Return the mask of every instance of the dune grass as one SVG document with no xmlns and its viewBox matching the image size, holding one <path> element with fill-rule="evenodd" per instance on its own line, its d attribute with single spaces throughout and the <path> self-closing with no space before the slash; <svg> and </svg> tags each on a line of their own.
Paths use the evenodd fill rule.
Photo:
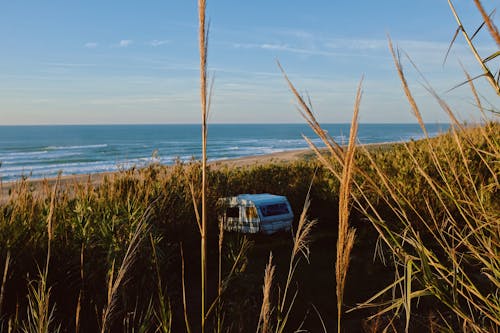
<svg viewBox="0 0 500 333">
<path fill-rule="evenodd" d="M 194 179 L 199 179 L 201 167 L 200 163 L 180 164 L 169 167 L 154 164 L 144 169 L 131 169 L 106 177 L 101 184 L 77 183 L 59 186 L 53 201 L 51 255 L 47 284 L 51 291 L 50 302 L 56 305 L 53 315 L 54 322 L 65 330 L 75 326 L 74 318 L 79 307 L 80 331 L 95 330 L 101 321 L 101 315 L 96 316 L 95 307 L 101 312 L 106 306 L 110 273 L 121 266 L 139 224 L 146 223 L 149 242 L 143 241 L 121 287 L 115 290 L 118 295 L 113 328 L 122 327 L 125 314 L 137 308 L 146 310 L 151 301 L 154 312 L 153 327 L 160 326 L 159 317 L 168 318 L 167 311 L 171 309 L 171 327 L 184 330 L 179 246 L 182 241 L 187 262 L 200 259 L 195 250 L 199 237 L 190 185 Z M 496 279 L 498 230 L 493 227 L 498 219 L 498 152 L 500 126 L 495 122 L 482 126 L 455 131 L 441 137 L 366 151 L 358 147 L 354 155 L 355 170 L 363 170 L 373 182 L 363 182 L 363 176 L 354 171 L 352 193 L 356 210 L 354 220 L 360 217 L 358 210 L 363 207 L 389 245 L 381 250 L 387 259 L 405 259 L 391 253 L 409 253 L 404 266 L 409 273 L 407 262 L 412 262 L 412 288 L 417 288 L 427 280 L 417 279 L 422 273 L 417 249 L 410 246 L 410 225 L 413 229 L 412 237 L 428 240 L 433 253 L 441 258 L 447 257 L 444 253 L 436 252 L 432 232 L 456 226 L 461 235 L 469 235 L 461 244 L 450 229 L 444 237 L 449 244 L 455 244 L 456 263 L 471 262 L 462 268 L 469 276 L 488 263 L 489 271 L 483 270 L 487 283 L 481 277 L 477 288 L 488 291 Z M 37 265 L 45 266 L 48 240 L 47 218 L 50 213 L 53 189 L 47 182 L 43 189 L 35 190 L 27 180 L 21 180 L 12 190 L 7 202 L 0 207 L 0 256 L 3 294 L 1 320 L 4 327 L 16 321 L 20 324 L 27 319 L 24 310 L 27 306 L 28 284 L 27 275 L 37 278 Z M 216 198 L 247 192 L 278 192 L 287 196 L 299 217 L 312 178 L 309 215 L 318 219 L 317 227 L 312 230 L 312 241 L 323 233 L 335 235 L 340 181 L 319 161 L 313 160 L 237 168 L 208 169 L 207 202 L 216 202 Z M 215 205 L 208 205 L 208 254 L 212 267 L 217 263 L 221 247 L 221 275 L 226 276 L 231 270 L 238 271 L 223 288 L 221 317 L 226 313 L 222 330 L 230 324 L 230 306 L 239 297 L 235 294 L 245 280 L 244 270 L 253 269 L 251 262 L 232 270 L 240 248 L 239 243 L 232 245 L 232 235 L 224 236 L 223 244 L 219 245 Z M 288 259 L 275 253 L 273 263 L 276 267 L 270 296 L 272 300 L 279 285 L 285 286 L 288 279 L 279 272 L 290 264 Z M 192 278 L 200 272 L 190 264 L 186 266 L 188 312 L 192 317 L 198 298 L 192 292 L 197 284 Z M 489 246 L 476 258 L 483 260 L 476 262 L 458 251 L 466 249 L 470 242 Z M 218 298 L 218 267 L 208 273 L 208 292 L 212 301 Z M 294 308 L 302 308 L 299 299 L 307 283 L 294 278 L 292 284 L 299 283 L 297 290 L 290 290 L 292 300 L 295 291 L 300 292 Z M 357 223 L 360 244 L 378 235 L 364 235 L 370 226 Z M 342 164 L 328 155 L 323 156 L 341 177 Z M 261 290 L 261 279 L 257 278 L 247 287 Z M 267 327 L 276 327 L 276 310 L 267 322 Z M 253 313 L 256 328 L 260 311 L 258 306 Z M 429 280 L 442 282 L 443 277 L 430 275 Z M 485 293 L 490 307 L 495 298 Z M 325 311 L 324 304 L 316 304 L 321 313 Z M 213 327 L 213 317 L 209 316 L 208 326 Z M 361 260 L 371 262 L 369 253 Z M 397 236 L 395 232 L 404 232 L 404 239 Z M 351 279 L 348 273 L 346 282 L 348 290 Z M 148 219 L 141 222 L 149 208 Z M 473 233 L 475 227 L 484 234 Z M 349 265 L 356 270 L 357 261 Z M 413 305 L 410 312 L 420 311 Z M 139 325 L 140 317 L 131 325 Z"/>
</svg>

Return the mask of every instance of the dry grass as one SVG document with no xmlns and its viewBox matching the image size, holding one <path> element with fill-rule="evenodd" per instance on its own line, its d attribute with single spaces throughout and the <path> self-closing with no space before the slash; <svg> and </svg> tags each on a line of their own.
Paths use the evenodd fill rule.
<svg viewBox="0 0 500 333">
<path fill-rule="evenodd" d="M 457 34 L 461 32 L 473 55 L 482 69 L 483 73 L 479 77 L 484 76 L 498 95 L 500 95 L 500 87 L 498 79 L 494 75 L 487 62 L 500 55 L 499 51 L 483 59 L 480 55 L 473 41 L 473 37 L 471 37 L 463 25 L 459 16 L 455 9 L 451 0 L 448 0 L 449 5 L 451 10 L 458 25 L 457 30 L 451 44 L 453 44 Z M 475 3 L 482 15 L 485 23 L 488 27 L 491 36 L 499 46 L 500 36 L 496 28 L 491 19 L 486 13 L 479 0 L 474 0 Z"/>
<path fill-rule="evenodd" d="M 340 182 L 339 197 L 339 216 L 337 246 L 335 267 L 337 306 L 337 331 L 341 332 L 341 324 L 343 297 L 346 278 L 350 260 L 350 254 L 354 244 L 355 234 L 355 230 L 349 227 L 350 201 L 351 193 L 352 179 L 355 168 L 354 165 L 354 159 L 357 135 L 359 109 L 362 95 L 362 79 L 358 87 L 354 108 L 350 131 L 349 144 L 345 152 L 338 143 L 321 128 L 313 113 L 311 103 L 306 103 L 304 99 L 298 92 L 279 63 L 278 64 L 290 89 L 295 97 L 298 104 L 298 110 L 314 131 L 321 139 L 328 149 L 329 154 L 335 158 L 338 163 L 343 167 L 340 173 L 334 164 L 322 151 L 307 138 L 305 138 L 308 143 L 318 158 L 326 168 L 330 170 Z"/>
<path fill-rule="evenodd" d="M 102 320 L 101 333 L 104 333 L 109 331 L 113 322 L 117 305 L 118 297 L 118 290 L 122 285 L 126 276 L 129 272 L 135 260 L 141 244 L 147 233 L 148 225 L 147 227 L 148 212 L 141 219 L 132 235 L 124 257 L 115 277 L 115 261 L 111 266 L 108 275 L 107 303 L 104 308 L 102 316 Z"/>
<path fill-rule="evenodd" d="M 267 333 L 272 332 L 271 315 L 273 310 L 272 306 L 271 299 L 272 286 L 274 277 L 275 267 L 272 263 L 272 252 L 269 256 L 269 261 L 265 268 L 264 277 L 263 288 L 262 286 L 263 294 L 263 298 L 257 328 L 257 332 L 263 333 Z"/>
<path fill-rule="evenodd" d="M 207 59 L 208 33 L 205 20 L 206 12 L 206 0 L 198 0 L 199 24 L 199 42 L 200 64 L 200 95 L 202 126 L 202 174 L 201 197 L 201 240 L 200 248 L 201 252 L 201 332 L 205 332 L 205 324 L 206 312 L 205 308 L 206 302 L 206 279 L 207 270 L 206 255 L 207 247 L 206 243 L 207 221 L 207 204 L 206 200 L 207 186 L 207 121 L 209 109 L 207 102 Z"/>
<path fill-rule="evenodd" d="M 0 316 L 2 315 L 3 299 L 4 301 L 5 293 L 5 287 L 9 270 L 9 269 L 11 262 L 11 253 L 8 249 L 5 260 L 3 273 L 2 282 L 0 286 Z"/>
<path fill-rule="evenodd" d="M 335 268 L 336 284 L 337 306 L 337 331 L 341 333 L 341 322 L 345 283 L 350 260 L 350 254 L 354 244 L 355 234 L 355 230 L 349 226 L 350 205 L 353 171 L 354 156 L 357 138 L 358 118 L 362 92 L 360 82 L 356 98 L 350 132 L 349 143 L 344 158 L 344 164 L 342 170 L 342 177 L 340 182 L 339 197 L 339 221 L 336 259 Z"/>
<path fill-rule="evenodd" d="M 500 48 L 500 34 L 497 28 L 493 22 L 490 15 L 487 14 L 484 8 L 479 0 L 474 0 L 474 2 L 476 6 L 481 14 L 486 25 L 487 26 L 491 36 L 496 43 L 499 48 Z"/>
</svg>

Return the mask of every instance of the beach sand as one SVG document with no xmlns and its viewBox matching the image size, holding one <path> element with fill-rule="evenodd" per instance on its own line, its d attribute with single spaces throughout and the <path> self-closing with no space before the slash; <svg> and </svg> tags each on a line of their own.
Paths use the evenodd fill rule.
<svg viewBox="0 0 500 333">
<path fill-rule="evenodd" d="M 215 168 L 227 167 L 232 168 L 255 166 L 273 163 L 285 163 L 305 159 L 315 158 L 314 152 L 309 149 L 302 149 L 300 150 L 294 150 L 261 155 L 250 156 L 223 160 L 209 161 L 210 167 Z M 113 175 L 112 171 L 107 173 L 84 174 L 76 175 L 65 175 L 60 177 L 60 186 L 64 186 L 76 183 L 82 183 L 90 181 L 94 186 L 100 184 L 105 176 Z M 0 204 L 5 203 L 8 198 L 11 189 L 15 186 L 16 182 L 0 182 Z M 56 183 L 57 177 L 51 178 L 30 180 L 29 183 L 35 191 L 41 189 L 47 181 L 50 186 Z M 379 148 L 387 149 L 400 143 L 389 143 L 363 144 L 370 149 Z"/>
<path fill-rule="evenodd" d="M 262 155 L 242 157 L 240 158 L 212 161 L 208 161 L 211 168 L 227 167 L 232 168 L 262 165 L 272 163 L 284 163 L 306 158 L 310 158 L 314 156 L 314 153 L 310 150 L 304 149 L 302 150 L 295 150 Z M 60 177 L 60 185 L 63 186 L 77 183 L 81 183 L 90 181 L 94 185 L 98 185 L 105 177 L 114 174 L 109 172 L 107 173 L 86 174 L 74 175 L 65 175 Z M 4 203 L 8 198 L 11 189 L 15 186 L 16 182 L 2 182 L 0 185 L 0 204 Z M 28 181 L 35 191 L 42 188 L 47 181 L 50 186 L 56 183 L 57 177 L 42 179 L 35 179 Z"/>
</svg>

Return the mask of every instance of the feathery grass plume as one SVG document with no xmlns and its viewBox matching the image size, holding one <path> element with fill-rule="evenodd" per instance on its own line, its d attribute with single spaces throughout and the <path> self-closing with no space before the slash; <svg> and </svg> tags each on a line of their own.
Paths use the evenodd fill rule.
<svg viewBox="0 0 500 333">
<path fill-rule="evenodd" d="M 339 218 L 336 261 L 335 268 L 337 304 L 337 328 L 339 333 L 341 332 L 341 324 L 342 310 L 345 282 L 349 265 L 351 251 L 354 244 L 355 230 L 349 226 L 350 204 L 353 170 L 354 156 L 357 137 L 358 122 L 358 118 L 362 92 L 362 79 L 358 87 L 350 130 L 349 143 L 345 154 L 339 193 Z"/>
<path fill-rule="evenodd" d="M 149 227 L 146 221 L 150 218 L 151 206 L 139 220 L 129 242 L 126 252 L 115 278 L 114 275 L 114 270 L 115 262 L 114 260 L 109 273 L 108 282 L 108 290 L 107 303 L 103 309 L 102 320 L 101 333 L 108 332 L 114 319 L 118 298 L 118 291 L 125 277 L 134 263 L 141 244 Z"/>
<path fill-rule="evenodd" d="M 410 90 L 402 67 L 399 50 L 395 51 L 391 39 L 388 35 L 388 40 L 389 48 L 393 58 L 396 69 L 397 69 L 398 75 L 402 83 L 403 89 L 409 103 L 411 107 L 412 111 L 426 137 L 428 137 L 428 135 L 421 113 L 419 108 Z"/>
<path fill-rule="evenodd" d="M 477 107 L 483 116 L 484 118 L 484 108 L 473 81 L 470 75 L 465 68 L 461 62 L 461 66 L 467 79 L 467 83 L 468 82 L 472 93 L 474 97 L 475 102 Z"/>
<path fill-rule="evenodd" d="M 343 164 L 343 151 L 339 144 L 324 130 L 322 128 L 316 119 L 313 112 L 311 103 L 308 104 L 300 94 L 288 77 L 278 60 L 277 64 L 281 71 L 290 89 L 297 101 L 298 105 L 297 110 L 306 121 L 316 134 L 323 142 L 326 146 L 330 154 L 341 164 Z M 338 179 L 341 179 L 340 175 L 331 165 L 331 164 L 319 150 L 308 138 L 304 137 L 319 159 Z"/>
<path fill-rule="evenodd" d="M 271 302 L 271 295 L 273 279 L 274 279 L 275 265 L 272 264 L 272 253 L 270 253 L 269 258 L 268 264 L 266 266 L 264 274 L 264 281 L 262 289 L 263 291 L 263 299 L 260 312 L 256 333 L 267 333 L 272 332 L 272 326 L 270 321 L 273 310 Z"/>
</svg>

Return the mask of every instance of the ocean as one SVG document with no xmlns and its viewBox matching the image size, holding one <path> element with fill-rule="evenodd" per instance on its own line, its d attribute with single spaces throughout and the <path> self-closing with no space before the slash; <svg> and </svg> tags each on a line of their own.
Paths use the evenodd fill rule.
<svg viewBox="0 0 500 333">
<path fill-rule="evenodd" d="M 201 156 L 201 133 L 200 125 L 62 125 L 60 126 L 0 126 L 0 177 L 2 181 L 10 181 L 25 177 L 36 179 L 56 176 L 60 170 L 63 175 L 69 175 L 108 172 L 135 166 L 141 167 L 153 162 L 172 164 L 177 159 L 187 161 Z M 240 124 L 236 125 L 222 124 L 210 124 L 208 130 L 208 159 L 212 161 L 308 148 L 302 134 L 314 139 L 314 143 L 321 144 L 308 126 L 301 124 Z M 422 132 L 418 124 L 359 124 L 358 139 L 361 144 L 406 141 L 423 137 Z M 327 124 L 322 127 L 340 143 L 346 143 L 350 128 L 349 124 Z M 432 137 L 449 129 L 447 124 L 429 124 L 426 128 Z"/>
</svg>

